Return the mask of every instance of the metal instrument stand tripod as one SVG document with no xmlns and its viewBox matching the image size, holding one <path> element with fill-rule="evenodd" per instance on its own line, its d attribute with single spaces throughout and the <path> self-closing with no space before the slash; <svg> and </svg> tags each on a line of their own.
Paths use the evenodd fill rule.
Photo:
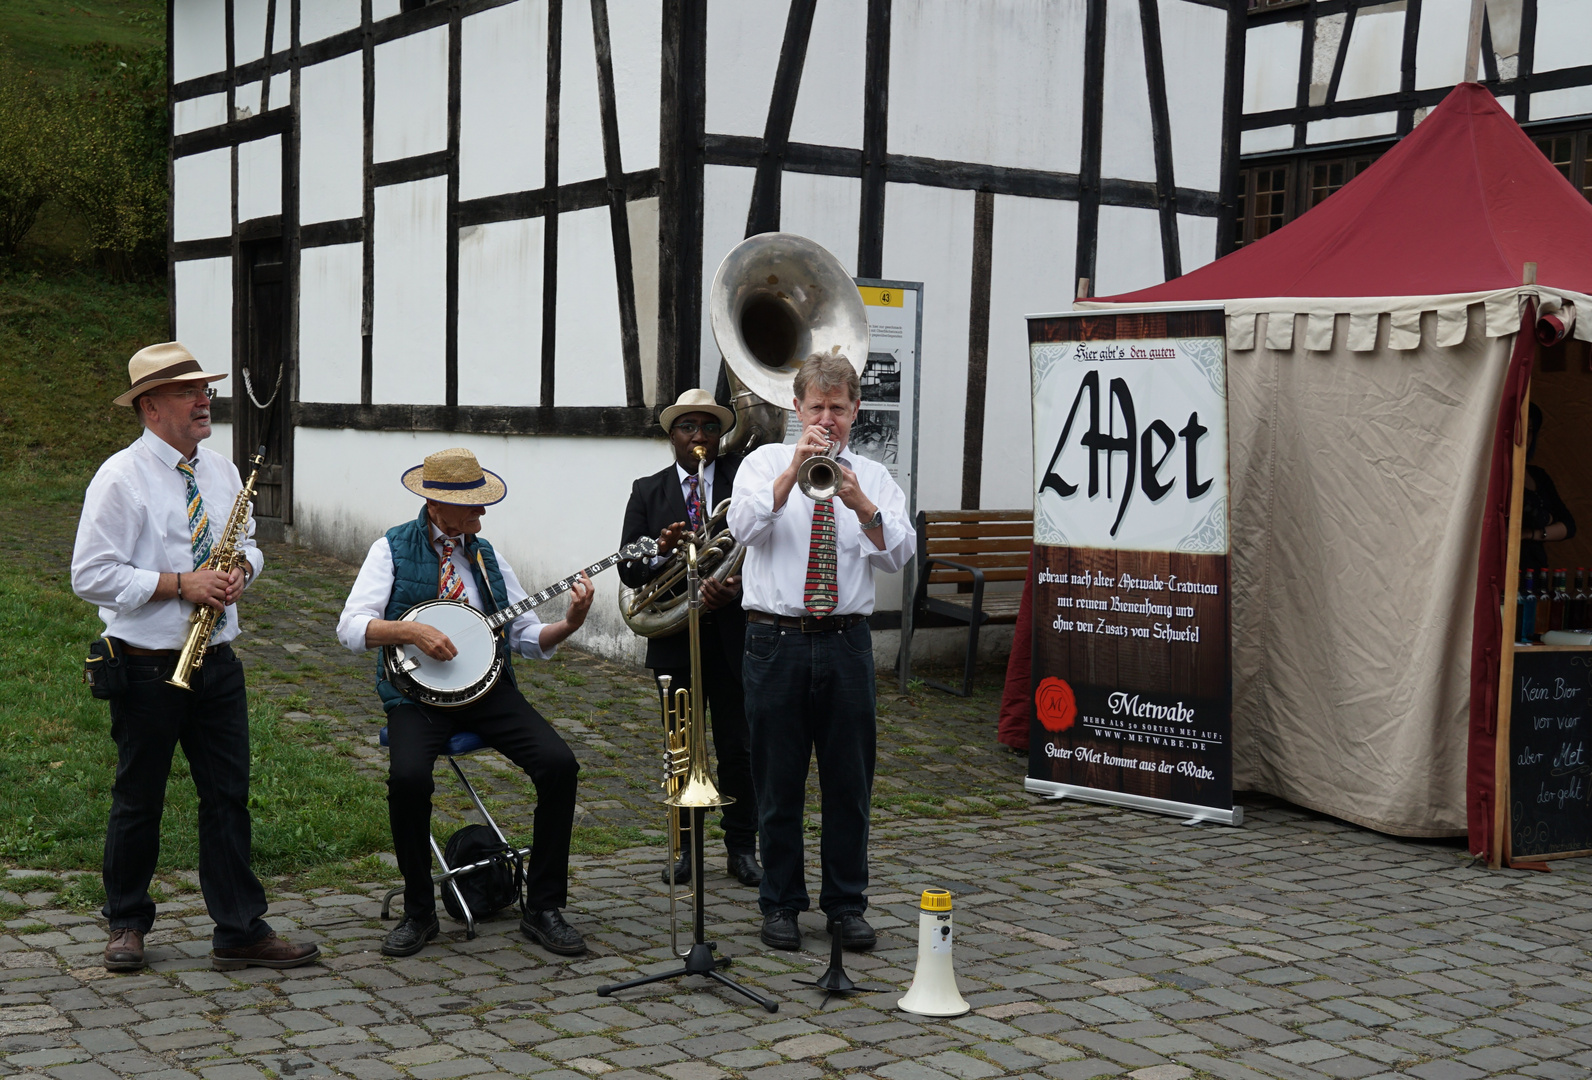
<svg viewBox="0 0 1592 1080">
<path fill-rule="evenodd" d="M 692 808 L 692 864 L 694 891 L 693 943 L 680 968 L 619 983 L 599 987 L 596 992 L 601 997 L 606 997 L 617 991 L 691 975 L 703 975 L 752 1000 L 770 1013 L 776 1013 L 779 1007 L 778 1002 L 765 998 L 722 973 L 722 969 L 731 966 L 731 957 L 715 957 L 716 944 L 705 940 L 704 915 L 704 888 L 702 868 L 703 843 L 702 828 L 705 810 Z"/>
</svg>

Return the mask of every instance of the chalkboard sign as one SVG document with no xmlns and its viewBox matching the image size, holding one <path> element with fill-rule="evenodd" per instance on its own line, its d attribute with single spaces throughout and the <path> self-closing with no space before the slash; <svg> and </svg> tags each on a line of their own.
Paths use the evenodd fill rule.
<svg viewBox="0 0 1592 1080">
<path fill-rule="evenodd" d="M 1592 736 L 1592 652 L 1532 652 L 1522 650 L 1515 653 L 1510 731 L 1510 853 L 1512 858 L 1592 852 L 1592 758 L 1588 755 Z"/>
</svg>

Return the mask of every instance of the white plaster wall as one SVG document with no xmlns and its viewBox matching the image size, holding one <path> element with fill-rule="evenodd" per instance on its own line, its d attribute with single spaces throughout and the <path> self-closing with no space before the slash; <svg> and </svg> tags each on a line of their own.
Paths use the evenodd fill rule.
<svg viewBox="0 0 1592 1080">
<path fill-rule="evenodd" d="M 304 223 L 360 217 L 363 212 L 363 146 L 362 59 L 355 53 L 301 69 L 300 80 L 299 218 Z"/>
<path fill-rule="evenodd" d="M 925 0 L 893 8 L 891 23 L 889 150 L 894 153 L 1077 173 L 1081 140 L 1085 4 L 1042 0 L 1007 0 L 999 5 L 969 3 L 965 0 Z"/>
<path fill-rule="evenodd" d="M 540 404 L 544 218 L 534 218 L 469 226 L 460 230 L 458 352 L 459 404 L 464 405 L 498 405 L 521 406 Z"/>
<path fill-rule="evenodd" d="M 1218 224 L 1215 218 L 1186 215 L 1179 215 L 1177 219 L 1182 273 L 1187 273 L 1215 260 L 1218 237 Z"/>
<path fill-rule="evenodd" d="M 1100 206 L 1095 281 L 1092 288 L 1096 296 L 1111 296 L 1161 283 L 1164 279 L 1164 265 L 1158 212 L 1151 209 L 1111 206 Z"/>
<path fill-rule="evenodd" d="M 280 214 L 282 190 L 282 136 L 275 135 L 238 145 L 238 218 L 240 222 Z"/>
<path fill-rule="evenodd" d="M 1341 142 L 1395 134 L 1397 114 L 1393 112 L 1355 116 L 1339 117 L 1310 122 L 1306 128 L 1306 142 L 1312 145 Z"/>
<path fill-rule="evenodd" d="M 1074 202 L 996 196 L 993 217 L 990 318 L 980 505 L 988 508 L 1029 509 L 1032 505 L 1032 460 L 1031 385 L 1026 314 L 1070 310 L 1075 286 L 1070 281 L 1076 247 L 1077 206 Z M 945 504 L 922 504 L 924 509 L 946 508 Z M 940 302 L 955 302 L 956 297 L 942 297 Z"/>
<path fill-rule="evenodd" d="M 235 62 L 241 65 L 261 58 L 264 54 L 267 13 L 267 0 L 233 0 L 234 54 Z M 290 4 L 278 3 L 276 20 L 279 25 L 290 17 Z"/>
<path fill-rule="evenodd" d="M 826 176 L 815 174 L 786 172 L 782 179 L 781 204 L 781 230 L 805 236 L 829 250 L 851 276 L 856 277 L 861 185 L 860 178 Z"/>
<path fill-rule="evenodd" d="M 1342 100 L 1396 93 L 1400 89 L 1405 12 L 1401 10 L 1359 14 L 1354 23 L 1339 86 L 1338 99 Z"/>
<path fill-rule="evenodd" d="M 861 148 L 863 138 L 867 0 L 820 3 L 815 10 L 802 78 L 793 115 L 791 138 L 794 142 Z"/>
<path fill-rule="evenodd" d="M 174 266 L 174 303 L 177 340 L 183 343 L 207 370 L 230 374 L 232 370 L 232 261 L 230 257 L 212 259 L 177 261 Z M 218 397 L 232 396 L 231 377 L 214 382 Z"/>
<path fill-rule="evenodd" d="M 1102 112 L 1102 176 L 1153 182 L 1156 178 L 1153 144 L 1139 5 L 1118 1 L 1107 5 L 1105 61 Z"/>
<path fill-rule="evenodd" d="M 306 44 L 358 27 L 360 23 L 360 0 L 299 0 L 300 14 L 300 39 Z"/>
<path fill-rule="evenodd" d="M 1296 103 L 1302 30 L 1301 22 L 1284 22 L 1251 28 L 1246 32 L 1243 110 L 1245 114 L 1293 107 Z"/>
<path fill-rule="evenodd" d="M 172 0 L 171 16 L 173 37 L 172 76 L 176 83 L 223 70 L 226 64 L 225 6 L 215 0 Z"/>
<path fill-rule="evenodd" d="M 629 226 L 644 401 L 649 405 L 656 404 L 659 301 L 659 223 L 660 199 L 652 198 L 628 203 L 627 214 Z"/>
<path fill-rule="evenodd" d="M 712 393 L 716 386 L 722 358 L 708 318 L 708 302 L 716 270 L 723 259 L 744 237 L 755 173 L 749 168 L 709 165 L 704 167 L 704 214 L 703 239 L 700 373 L 701 385 Z"/>
<path fill-rule="evenodd" d="M 882 268 L 884 278 L 924 282 L 924 298 L 918 480 L 918 506 L 923 509 L 950 509 L 960 505 L 963 436 L 965 412 L 968 328 L 968 298 L 970 294 L 974 192 L 890 183 L 886 190 L 887 207 Z M 1071 267 L 1073 252 L 1066 252 L 1063 262 Z"/>
<path fill-rule="evenodd" d="M 272 76 L 270 83 L 270 107 L 272 111 L 291 106 L 291 72 L 280 72 Z"/>
<path fill-rule="evenodd" d="M 1226 13 L 1219 9 L 1173 0 L 1159 0 L 1163 60 L 1172 138 L 1174 173 L 1177 185 L 1212 191 L 1220 188 L 1223 87 L 1226 51 Z"/>
<path fill-rule="evenodd" d="M 786 22 L 786 5 L 764 2 L 720 2 L 707 4 L 705 128 L 708 133 L 754 136 L 763 135 Z"/>
<path fill-rule="evenodd" d="M 654 0 L 609 0 L 608 8 L 617 115 L 623 171 L 633 172 L 657 167 L 659 162 L 661 93 L 662 7 Z"/>
<path fill-rule="evenodd" d="M 555 402 L 558 406 L 613 406 L 626 404 L 612 231 L 607 206 L 559 215 L 557 318 L 555 332 Z"/>
<path fill-rule="evenodd" d="M 378 21 L 392 17 L 400 13 L 400 0 L 372 0 L 372 21 Z"/>
<path fill-rule="evenodd" d="M 378 162 L 399 159 L 447 149 L 447 67 L 448 27 L 443 26 L 376 45 L 375 52 L 375 104 L 373 134 L 373 159 Z"/>
<path fill-rule="evenodd" d="M 558 181 L 565 184 L 604 176 L 605 170 L 593 29 L 590 3 L 566 3 L 563 7 L 563 17 L 560 80 Z"/>
<path fill-rule="evenodd" d="M 234 109 L 235 117 L 240 119 L 259 114 L 261 103 L 261 80 L 252 80 L 238 85 L 234 93 Z"/>
<path fill-rule="evenodd" d="M 1291 124 L 1242 132 L 1240 140 L 1241 153 L 1245 154 L 1291 148 L 1293 144 L 1294 131 Z"/>
<path fill-rule="evenodd" d="M 231 148 L 223 148 L 178 158 L 173 163 L 174 188 L 173 195 L 173 234 L 176 241 L 199 239 L 230 235 L 232 229 L 231 174 Z"/>
<path fill-rule="evenodd" d="M 460 199 L 541 188 L 545 181 L 546 54 L 547 15 L 540 5 L 521 2 L 481 12 L 462 19 L 460 107 Z"/>
<path fill-rule="evenodd" d="M 1588 63 L 1592 56 L 1592 13 L 1584 0 L 1538 0 L 1535 48 L 1533 69 L 1538 72 L 1577 66 Z M 1536 116 L 1534 95 L 1532 113 Z"/>
<path fill-rule="evenodd" d="M 372 401 L 378 403 L 440 404 L 445 401 L 446 213 L 447 178 L 440 177 L 379 188 L 375 192 L 373 350 Z"/>
<path fill-rule="evenodd" d="M 1463 79 L 1471 0 L 1423 0 L 1416 46 L 1416 89 L 1427 89 L 1456 85 Z"/>
<path fill-rule="evenodd" d="M 1531 119 L 1542 120 L 1557 117 L 1576 116 L 1592 113 L 1592 86 L 1581 86 L 1534 93 L 1530 97 Z M 1512 104 L 1505 105 L 1505 99 L 1500 98 L 1500 104 L 1512 109 Z"/>
<path fill-rule="evenodd" d="M 173 133 L 180 135 L 217 126 L 226 122 L 226 94 L 220 93 L 174 102 Z"/>
<path fill-rule="evenodd" d="M 300 401 L 356 403 L 360 401 L 362 356 L 363 244 L 349 244 L 304 248 L 300 255 L 299 290 L 299 397 Z"/>
<path fill-rule="evenodd" d="M 398 483 L 401 473 L 438 449 L 463 445 L 474 451 L 484 467 L 502 475 L 508 487 L 508 498 L 488 509 L 482 533 L 507 560 L 528 591 L 536 591 L 613 552 L 618 547 L 628 493 L 635 478 L 657 471 L 669 458 L 664 440 L 488 436 L 441 433 L 366 432 L 301 428 L 295 434 L 297 460 L 318 462 L 317 469 L 300 469 L 295 476 L 295 540 L 357 564 L 384 530 L 416 516 L 420 501 Z M 639 661 L 645 645 L 625 627 L 617 608 L 618 576 L 611 570 L 596 580 L 597 598 L 586 624 L 570 641 L 576 646 Z M 576 512 L 549 515 L 548 508 L 569 506 L 571 462 L 579 462 L 580 489 L 588 494 Z M 540 614 L 545 620 L 560 618 L 567 607 L 568 596 L 553 599 Z"/>
</svg>

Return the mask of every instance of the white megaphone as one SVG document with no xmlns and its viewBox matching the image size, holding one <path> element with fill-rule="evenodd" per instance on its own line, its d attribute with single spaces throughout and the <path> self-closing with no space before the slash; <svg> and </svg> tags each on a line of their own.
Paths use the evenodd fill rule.
<svg viewBox="0 0 1592 1080">
<path fill-rule="evenodd" d="M 918 958 L 913 981 L 906 994 L 896 1003 L 899 1009 L 914 1014 L 937 1017 L 959 1016 L 971 1010 L 958 992 L 952 965 L 952 904 L 950 891 L 939 889 L 925 889 L 921 897 Z"/>
</svg>

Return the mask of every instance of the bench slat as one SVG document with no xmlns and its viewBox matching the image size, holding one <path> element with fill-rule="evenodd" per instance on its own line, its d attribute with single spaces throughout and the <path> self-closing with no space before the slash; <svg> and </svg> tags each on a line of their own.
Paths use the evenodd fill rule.
<svg viewBox="0 0 1592 1080">
<path fill-rule="evenodd" d="M 936 568 L 931 568 L 928 580 L 929 585 L 953 583 L 970 583 L 974 580 L 969 572 Z M 1027 566 L 1019 568 L 993 569 L 983 569 L 985 582 L 1023 581 L 1027 575 Z"/>
<path fill-rule="evenodd" d="M 959 538 L 937 538 L 931 534 L 927 542 L 927 551 L 931 554 L 940 554 L 961 551 L 971 554 L 1004 552 L 1021 553 L 1025 562 L 1032 547 L 1031 537 L 1026 532 L 1023 536 L 986 538 L 980 540 Z"/>
<path fill-rule="evenodd" d="M 937 522 L 1015 521 L 1032 521 L 1033 515 L 1032 510 L 957 510 L 955 511 L 924 511 L 925 521 L 931 525 Z"/>
<path fill-rule="evenodd" d="M 1032 535 L 1032 520 L 1022 521 L 958 524 L 928 523 L 926 527 L 927 536 L 931 539 L 961 537 L 974 539 L 988 537 L 1018 537 L 1029 539 Z"/>
<path fill-rule="evenodd" d="M 1027 551 L 1016 553 L 987 552 L 983 553 L 969 552 L 936 552 L 931 550 L 930 557 L 944 557 L 965 565 L 983 568 L 1009 568 L 1019 570 L 1026 569 L 1028 562 Z M 932 567 L 932 571 L 940 568 Z"/>
</svg>

